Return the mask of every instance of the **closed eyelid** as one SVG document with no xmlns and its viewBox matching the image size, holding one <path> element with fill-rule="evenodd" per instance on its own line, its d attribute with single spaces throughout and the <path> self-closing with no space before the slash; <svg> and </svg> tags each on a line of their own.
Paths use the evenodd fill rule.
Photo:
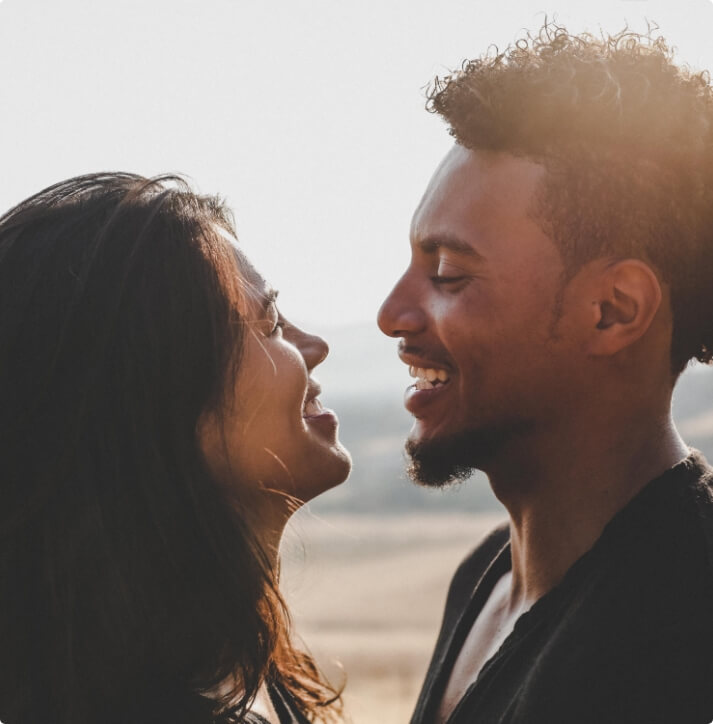
<svg viewBox="0 0 713 724">
<path fill-rule="evenodd" d="M 435 259 L 432 267 L 433 273 L 436 277 L 473 278 L 482 275 L 482 265 L 469 263 L 466 261 L 455 260 L 442 257 L 437 260 Z"/>
<path fill-rule="evenodd" d="M 437 269 L 440 274 L 444 270 L 451 270 L 464 273 L 469 273 L 470 271 L 465 265 L 457 263 L 449 259 L 443 259 L 443 258 L 438 261 L 437 265 Z"/>
<path fill-rule="evenodd" d="M 268 300 L 263 306 L 262 312 L 256 315 L 251 315 L 246 317 L 242 317 L 241 323 L 250 328 L 261 330 L 264 335 L 267 332 L 272 332 L 274 327 L 278 325 L 283 326 L 281 323 L 283 318 L 273 300 Z"/>
<path fill-rule="evenodd" d="M 272 288 L 268 288 L 265 292 L 262 298 L 262 306 L 265 316 L 268 316 L 273 309 L 277 309 L 276 301 L 280 292 Z"/>
<path fill-rule="evenodd" d="M 269 324 L 270 328 L 270 335 L 272 335 L 278 331 L 278 329 L 282 329 L 286 326 L 284 318 L 277 307 L 273 300 L 268 307 L 266 311 L 266 320 Z"/>
</svg>

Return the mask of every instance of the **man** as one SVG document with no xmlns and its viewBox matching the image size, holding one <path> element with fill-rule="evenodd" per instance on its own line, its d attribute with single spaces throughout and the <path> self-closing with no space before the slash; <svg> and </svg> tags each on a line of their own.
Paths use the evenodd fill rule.
<svg viewBox="0 0 713 724">
<path fill-rule="evenodd" d="M 429 108 L 445 117 L 456 142 L 435 173 L 414 216 L 411 229 L 412 262 L 379 311 L 379 325 L 386 334 L 401 339 L 398 352 L 416 379 L 404 403 L 416 419 L 407 444 L 414 479 L 436 487 L 483 469 L 509 514 L 509 524 L 493 532 L 462 564 L 452 580 L 440 635 L 412 723 L 538 724 L 705 724 L 713 719 L 713 470 L 679 438 L 670 414 L 674 383 L 691 358 L 709 362 L 713 354 L 713 94 L 708 77 L 676 67 L 663 40 L 626 33 L 612 38 L 576 37 L 548 24 L 501 55 L 480 58 L 432 87 Z"/>
</svg>

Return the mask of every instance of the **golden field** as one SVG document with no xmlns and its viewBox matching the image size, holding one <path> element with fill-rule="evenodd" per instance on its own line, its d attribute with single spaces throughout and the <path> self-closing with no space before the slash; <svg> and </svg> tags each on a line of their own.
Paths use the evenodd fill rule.
<svg viewBox="0 0 713 724">
<path fill-rule="evenodd" d="M 282 588 L 293 614 L 295 629 L 335 684 L 346 676 L 344 698 L 348 720 L 356 724 L 404 724 L 410 718 L 437 634 L 449 580 L 459 562 L 493 526 L 504 519 L 504 514 L 420 513 L 390 516 L 327 514 L 315 518 L 307 509 L 296 515 L 283 542 Z"/>
</svg>

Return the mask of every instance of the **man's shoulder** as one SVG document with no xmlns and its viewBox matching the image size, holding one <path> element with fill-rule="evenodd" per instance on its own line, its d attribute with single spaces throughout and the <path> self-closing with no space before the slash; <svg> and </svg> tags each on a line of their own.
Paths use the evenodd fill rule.
<svg viewBox="0 0 713 724">
<path fill-rule="evenodd" d="M 713 539 L 713 469 L 705 458 L 697 451 L 693 451 L 686 463 L 690 469 L 689 483 L 687 487 L 688 495 L 692 503 L 691 509 L 694 514 L 700 528 L 709 542 Z"/>
<path fill-rule="evenodd" d="M 693 451 L 689 457 L 656 480 L 642 493 L 640 502 L 631 506 L 631 512 L 625 511 L 621 517 L 631 533 L 625 536 L 639 553 L 639 559 L 648 558 L 655 561 L 658 572 L 668 563 L 672 568 L 686 568 L 697 576 L 713 577 L 713 469 L 699 452 Z"/>
<path fill-rule="evenodd" d="M 709 602 L 713 603 L 713 528 L 713 470 L 701 454 L 694 451 L 684 463 L 685 469 L 677 495 L 670 497 L 666 507 L 666 498 L 662 499 L 659 514 L 659 523 L 651 533 L 652 551 L 658 560 L 658 570 L 667 565 L 672 571 L 681 571 L 681 585 L 702 585 L 704 580 Z"/>
</svg>

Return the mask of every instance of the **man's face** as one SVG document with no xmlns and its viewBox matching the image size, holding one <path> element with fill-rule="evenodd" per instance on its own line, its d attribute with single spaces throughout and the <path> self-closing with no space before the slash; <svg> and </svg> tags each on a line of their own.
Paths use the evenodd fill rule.
<svg viewBox="0 0 713 724">
<path fill-rule="evenodd" d="M 403 361 L 414 369 L 428 371 L 407 390 L 405 404 L 415 419 L 406 447 L 413 459 L 412 475 L 426 484 L 437 485 L 484 466 L 510 442 L 525 439 L 533 430 L 552 423 L 571 389 L 566 383 L 576 343 L 568 332 L 566 314 L 561 306 L 564 267 L 558 250 L 533 217 L 534 194 L 545 171 L 541 165 L 509 155 L 470 151 L 456 144 L 436 171 L 414 216 L 411 229 L 412 261 L 380 309 L 378 321 L 384 334 L 401 338 L 399 353 Z"/>
</svg>

